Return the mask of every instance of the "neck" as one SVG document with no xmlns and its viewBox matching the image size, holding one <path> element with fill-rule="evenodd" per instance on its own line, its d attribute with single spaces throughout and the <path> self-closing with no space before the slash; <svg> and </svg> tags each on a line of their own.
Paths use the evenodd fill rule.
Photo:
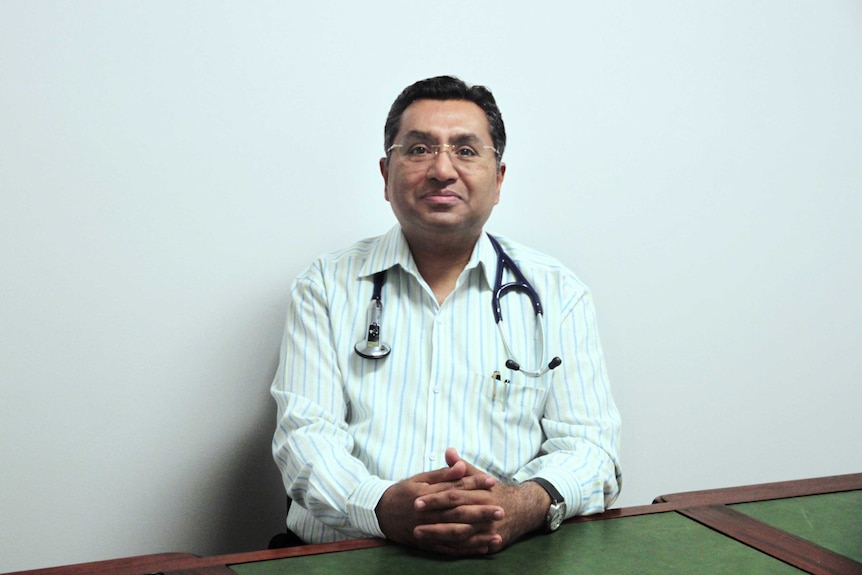
<svg viewBox="0 0 862 575">
<path fill-rule="evenodd" d="M 440 305 L 454 289 L 458 278 L 471 257 L 477 238 L 470 240 L 449 241 L 445 238 L 436 238 L 432 241 L 417 241 L 407 238 L 413 258 L 421 275 L 432 290 Z"/>
</svg>

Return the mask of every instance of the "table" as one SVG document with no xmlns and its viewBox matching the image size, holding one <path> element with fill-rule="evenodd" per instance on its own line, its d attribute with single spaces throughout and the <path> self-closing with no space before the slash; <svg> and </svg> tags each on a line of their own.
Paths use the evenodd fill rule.
<svg viewBox="0 0 862 575">
<path fill-rule="evenodd" d="M 651 505 L 609 510 L 600 515 L 570 519 L 556 534 L 533 536 L 489 557 L 454 559 L 428 554 L 375 539 L 370 539 L 201 558 L 187 554 L 164 554 L 20 572 L 20 575 L 144 575 L 154 573 L 169 575 L 256 575 L 333 573 L 418 575 L 453 570 L 482 574 L 630 573 L 783 574 L 787 573 L 862 574 L 862 473 L 840 476 L 663 495 Z"/>
</svg>

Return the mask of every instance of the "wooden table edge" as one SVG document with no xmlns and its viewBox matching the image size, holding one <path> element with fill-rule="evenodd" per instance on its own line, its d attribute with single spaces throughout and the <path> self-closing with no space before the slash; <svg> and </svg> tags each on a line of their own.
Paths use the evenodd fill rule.
<svg viewBox="0 0 862 575">
<path fill-rule="evenodd" d="M 653 503 L 678 503 L 688 507 L 715 505 L 726 505 L 813 495 L 850 491 L 862 489 L 862 472 L 835 476 L 777 482 L 667 494 L 656 497 Z"/>
<path fill-rule="evenodd" d="M 178 552 L 161 553 L 88 562 L 30 570 L 10 572 L 1 575 L 139 575 L 148 571 L 158 572 L 190 564 L 200 560 L 200 557 L 190 553 Z"/>
</svg>

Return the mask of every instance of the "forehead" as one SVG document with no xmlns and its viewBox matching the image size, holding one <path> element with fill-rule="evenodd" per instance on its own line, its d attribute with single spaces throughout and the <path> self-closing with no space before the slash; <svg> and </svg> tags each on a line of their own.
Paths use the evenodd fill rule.
<svg viewBox="0 0 862 575">
<path fill-rule="evenodd" d="M 402 116 L 396 140 L 408 133 L 421 133 L 429 135 L 440 142 L 444 142 L 455 136 L 476 136 L 484 141 L 491 142 L 490 126 L 484 111 L 476 104 L 467 100 L 436 100 L 422 99 L 414 102 L 406 108 Z"/>
</svg>

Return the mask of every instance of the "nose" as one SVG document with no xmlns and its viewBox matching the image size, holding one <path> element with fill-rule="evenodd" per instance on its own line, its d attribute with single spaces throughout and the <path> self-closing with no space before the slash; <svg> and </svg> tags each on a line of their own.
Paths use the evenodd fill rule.
<svg viewBox="0 0 862 575">
<path fill-rule="evenodd" d="M 450 154 L 450 150 L 446 148 L 438 148 L 436 153 L 429 167 L 428 172 L 429 177 L 443 181 L 457 179 L 458 173 L 456 169 L 452 158 Z"/>
</svg>

